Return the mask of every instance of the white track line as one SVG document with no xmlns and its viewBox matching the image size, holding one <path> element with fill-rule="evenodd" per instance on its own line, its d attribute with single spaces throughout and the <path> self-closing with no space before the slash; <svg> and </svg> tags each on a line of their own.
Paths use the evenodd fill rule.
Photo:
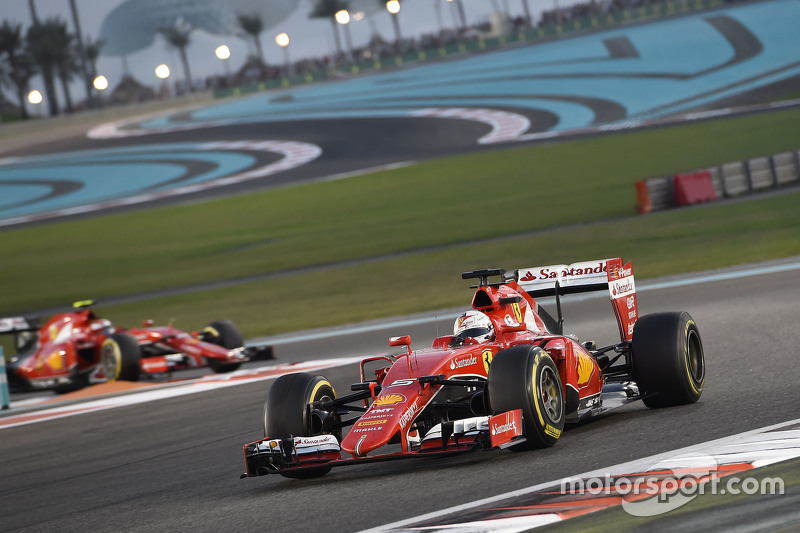
<svg viewBox="0 0 800 533">
<path fill-rule="evenodd" d="M 67 405 L 61 405 L 48 409 L 11 415 L 0 418 L 0 430 L 60 418 L 180 396 L 277 378 L 278 376 L 295 372 L 337 367 L 360 362 L 362 357 L 345 358 L 310 361 L 296 364 L 284 364 L 247 369 L 225 374 L 212 374 L 196 380 L 158 385 L 115 396 L 82 402 L 71 403 Z"/>
</svg>

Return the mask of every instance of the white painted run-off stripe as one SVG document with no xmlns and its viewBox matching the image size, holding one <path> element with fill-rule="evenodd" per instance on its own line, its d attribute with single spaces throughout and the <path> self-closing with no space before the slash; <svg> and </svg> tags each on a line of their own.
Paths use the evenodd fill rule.
<svg viewBox="0 0 800 533">
<path fill-rule="evenodd" d="M 770 436 L 765 434 L 800 424 L 800 419 L 793 420 L 694 445 L 647 457 L 564 478 L 541 483 L 521 489 L 399 521 L 362 531 L 361 533 L 381 533 L 410 527 L 417 523 L 471 510 L 511 498 L 519 497 L 553 487 L 559 487 L 564 479 L 575 479 L 602 478 L 608 474 L 620 474 L 645 471 L 653 466 L 669 459 L 690 454 L 707 454 L 713 456 L 715 451 L 744 442 L 752 443 L 758 441 L 757 435 L 765 435 L 765 440 L 770 441 Z M 769 464 L 797 457 L 800 453 L 800 441 L 795 430 L 781 433 L 791 435 L 795 446 L 786 449 L 783 455 L 773 457 Z M 484 532 L 497 531 L 522 531 L 544 524 L 536 524 L 535 521 L 521 527 L 495 529 L 487 527 L 480 530 Z M 469 523 L 464 523 L 464 530 L 469 531 Z"/>
</svg>

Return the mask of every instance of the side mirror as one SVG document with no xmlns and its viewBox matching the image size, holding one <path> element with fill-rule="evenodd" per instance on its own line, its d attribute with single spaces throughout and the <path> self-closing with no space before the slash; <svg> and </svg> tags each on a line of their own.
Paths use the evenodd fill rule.
<svg viewBox="0 0 800 533">
<path fill-rule="evenodd" d="M 391 337 L 389 340 L 389 345 L 393 347 L 402 346 L 410 346 L 411 342 L 411 339 L 409 335 L 398 337 Z"/>
<path fill-rule="evenodd" d="M 146 328 L 149 327 L 153 326 L 154 322 L 152 319 L 149 319 L 142 322 L 142 326 Z"/>
</svg>

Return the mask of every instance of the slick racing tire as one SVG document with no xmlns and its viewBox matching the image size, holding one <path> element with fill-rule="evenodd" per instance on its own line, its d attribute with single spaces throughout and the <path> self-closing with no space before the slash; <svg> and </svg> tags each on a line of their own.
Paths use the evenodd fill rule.
<svg viewBox="0 0 800 533">
<path fill-rule="evenodd" d="M 487 386 L 488 402 L 491 410 L 494 414 L 521 408 L 525 441 L 509 449 L 516 451 L 521 451 L 549 447 L 554 445 L 562 433 L 565 422 L 565 407 L 563 389 L 557 368 L 551 357 L 541 347 L 529 345 L 521 345 L 502 350 L 495 355 L 489 369 Z"/>
<path fill-rule="evenodd" d="M 641 392 L 645 394 L 643 401 L 649 408 L 655 408 L 694 403 L 700 398 L 705 382 L 705 368 L 703 348 L 698 327 L 690 315 L 685 312 L 668 312 L 645 315 L 639 318 L 635 324 L 632 339 L 632 354 L 633 376 Z"/>
<path fill-rule="evenodd" d="M 238 348 L 244 345 L 243 337 L 238 328 L 233 322 L 226 320 L 212 322 L 202 330 L 203 339 L 207 342 L 221 346 L 230 349 Z M 206 358 L 208 366 L 216 373 L 223 373 L 235 371 L 241 366 L 241 363 L 224 363 L 211 358 Z"/>
<path fill-rule="evenodd" d="M 120 380 L 133 381 L 138 381 L 140 372 L 141 349 L 136 339 L 133 335 L 126 333 L 115 333 L 105 339 L 101 348 L 101 364 L 107 381 L 111 382 Z"/>
<path fill-rule="evenodd" d="M 310 404 L 317 401 L 336 398 L 335 392 L 329 381 L 323 376 L 306 373 L 295 373 L 279 377 L 271 387 L 266 398 L 263 417 L 265 438 L 308 437 L 328 433 L 322 429 L 321 419 L 313 413 Z M 288 478 L 303 479 L 318 477 L 328 473 L 332 467 L 309 468 L 292 472 L 282 472 L 281 475 Z M 331 433 L 341 442 L 341 429 Z"/>
</svg>

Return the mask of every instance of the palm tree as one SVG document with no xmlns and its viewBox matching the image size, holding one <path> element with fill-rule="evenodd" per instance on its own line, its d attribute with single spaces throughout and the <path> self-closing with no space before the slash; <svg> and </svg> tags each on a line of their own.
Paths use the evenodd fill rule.
<svg viewBox="0 0 800 533">
<path fill-rule="evenodd" d="M 342 10 L 347 9 L 349 5 L 349 1 L 345 0 L 315 0 L 312 11 L 309 15 L 310 18 L 328 18 L 331 22 L 334 35 L 337 55 L 341 55 L 343 53 L 340 39 L 338 31 L 338 24 L 335 18 L 336 13 Z"/>
<path fill-rule="evenodd" d="M 70 59 L 69 41 L 65 23 L 56 18 L 49 18 L 43 23 L 36 23 L 28 29 L 26 37 L 29 52 L 38 67 L 43 77 L 51 116 L 59 115 L 59 108 L 55 84 L 56 73 L 62 69 L 67 69 L 66 65 Z"/>
<path fill-rule="evenodd" d="M 461 29 L 465 29 L 467 27 L 465 14 L 463 5 L 461 0 L 453 0 L 454 3 L 457 9 L 458 15 L 459 13 L 460 27 Z"/>
<path fill-rule="evenodd" d="M 24 47 L 25 43 L 22 33 L 22 24 L 13 25 L 5 20 L 0 28 L 0 59 L 4 57 L 8 66 L 7 83 L 11 83 L 16 89 L 22 119 L 29 117 L 26 106 L 26 95 L 30 80 L 35 73 L 35 65 Z"/>
<path fill-rule="evenodd" d="M 10 69 L 2 59 L 0 59 L 0 89 L 6 86 L 10 87 L 12 83 L 10 76 Z M 5 109 L 6 101 L 5 97 L 1 89 L 0 91 L 0 123 L 2 123 L 2 115 Z"/>
<path fill-rule="evenodd" d="M 185 77 L 190 92 L 194 91 L 193 83 L 188 61 L 186 50 L 190 43 L 190 35 L 194 28 L 182 19 L 178 19 L 173 25 L 159 30 L 169 44 L 178 50 L 182 61 Z"/>
<path fill-rule="evenodd" d="M 261 63 L 264 64 L 264 59 L 263 48 L 260 39 L 260 35 L 264 29 L 263 21 L 257 13 L 253 15 L 238 15 L 238 21 L 239 27 L 253 40 L 258 57 Z"/>
<path fill-rule="evenodd" d="M 94 41 L 88 36 L 84 46 L 89 69 L 89 76 L 92 80 L 97 74 L 97 61 L 101 52 L 104 42 L 103 40 L 98 40 Z"/>
<path fill-rule="evenodd" d="M 66 23 L 62 23 L 59 27 L 57 38 L 63 46 L 60 49 L 61 52 L 55 67 L 57 75 L 61 83 L 67 110 L 70 113 L 74 111 L 69 84 L 73 79 L 73 75 L 82 72 L 78 60 L 80 53 L 77 42 L 74 36 L 68 33 Z"/>
<path fill-rule="evenodd" d="M 522 1 L 523 9 L 524 10 L 526 23 L 528 27 L 532 27 L 532 19 L 530 10 L 528 2 L 528 0 L 520 0 Z"/>
</svg>

